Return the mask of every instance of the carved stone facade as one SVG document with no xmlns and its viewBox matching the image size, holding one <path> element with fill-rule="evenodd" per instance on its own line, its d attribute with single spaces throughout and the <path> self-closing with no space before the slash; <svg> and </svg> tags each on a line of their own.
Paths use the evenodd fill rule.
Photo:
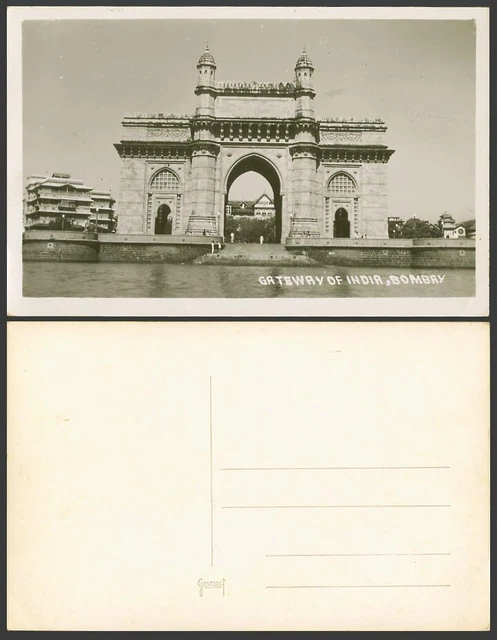
<svg viewBox="0 0 497 640">
<path fill-rule="evenodd" d="M 190 117 L 159 113 L 126 115 L 123 120 L 121 141 L 115 146 L 122 160 L 120 192 L 117 209 L 119 216 L 118 233 L 146 235 L 165 233 L 182 236 L 197 235 L 224 235 L 224 217 L 230 188 L 235 179 L 247 171 L 256 171 L 265 177 L 273 188 L 278 238 L 283 242 L 289 237 L 296 236 L 313 238 L 350 237 L 387 238 L 387 163 L 393 152 L 385 143 L 386 123 L 377 119 L 356 120 L 343 118 L 315 120 L 313 106 L 314 92 L 312 78 L 314 68 L 305 50 L 296 63 L 294 83 L 228 83 L 215 81 L 216 64 L 208 48 L 198 61 L 197 106 L 195 115 Z"/>
</svg>

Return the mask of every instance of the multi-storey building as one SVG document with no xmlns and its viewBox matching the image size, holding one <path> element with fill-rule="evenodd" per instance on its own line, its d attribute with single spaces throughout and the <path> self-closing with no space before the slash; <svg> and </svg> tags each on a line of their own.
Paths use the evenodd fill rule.
<svg viewBox="0 0 497 640">
<path fill-rule="evenodd" d="M 58 173 L 53 173 L 52 176 L 34 175 L 27 178 L 26 193 L 23 203 L 24 209 L 24 229 L 85 230 L 98 217 L 98 223 L 99 231 L 112 231 L 115 225 L 113 205 L 114 201 L 109 192 L 95 192 L 81 180 L 72 179 L 70 174 Z M 96 216 L 97 207 L 100 210 Z"/>
<path fill-rule="evenodd" d="M 267 218 L 275 215 L 275 209 L 273 200 L 265 193 L 264 193 L 253 203 L 254 217 L 259 218 Z"/>
<path fill-rule="evenodd" d="M 462 238 L 466 237 L 466 229 L 464 225 L 456 222 L 452 216 L 446 212 L 439 218 L 439 226 L 442 232 L 444 238 L 449 239 L 453 239 Z"/>
<path fill-rule="evenodd" d="M 89 218 L 90 224 L 97 226 L 99 232 L 111 232 L 115 231 L 117 221 L 115 215 L 114 209 L 115 201 L 112 197 L 109 191 L 99 191 L 93 190 L 91 194 L 92 201 L 91 208 L 91 213 Z"/>
<path fill-rule="evenodd" d="M 115 145 L 121 159 L 118 233 L 152 235 L 158 233 L 181 235 L 224 234 L 224 224 L 230 189 L 237 177 L 253 170 L 267 179 L 272 189 L 277 239 L 282 242 L 293 236 L 312 238 L 355 237 L 362 234 L 370 238 L 388 238 L 387 183 L 387 163 L 393 152 L 385 142 L 386 126 L 381 119 L 330 118 L 317 120 L 314 114 L 313 65 L 305 50 L 297 60 L 293 82 L 260 83 L 254 82 L 220 82 L 216 80 L 216 63 L 208 47 L 197 63 L 197 108 L 194 116 L 177 116 L 160 113 L 126 115 L 123 120 L 121 141 Z"/>
<path fill-rule="evenodd" d="M 226 214 L 233 216 L 253 216 L 254 212 L 253 201 L 249 200 L 230 200 L 226 208 Z"/>
<path fill-rule="evenodd" d="M 275 207 L 272 199 L 264 193 L 260 197 L 253 201 L 245 200 L 246 201 L 230 200 L 225 211 L 227 215 L 236 216 L 250 216 L 256 218 L 268 218 L 275 215 Z"/>
</svg>

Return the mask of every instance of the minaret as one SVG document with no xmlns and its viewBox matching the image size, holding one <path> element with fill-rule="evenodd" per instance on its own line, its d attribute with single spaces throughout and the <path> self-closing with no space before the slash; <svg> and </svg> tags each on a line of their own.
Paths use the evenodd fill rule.
<svg viewBox="0 0 497 640">
<path fill-rule="evenodd" d="M 308 56 L 304 45 L 302 53 L 297 62 L 295 68 L 296 102 L 296 112 L 295 114 L 297 118 L 314 118 L 313 100 L 315 96 L 315 92 L 313 88 L 313 84 L 312 77 L 314 69 L 312 62 Z"/>
<path fill-rule="evenodd" d="M 197 104 L 196 113 L 192 123 L 193 133 L 193 141 L 191 147 L 191 181 L 190 198 L 191 210 L 188 227 L 188 231 L 194 235 L 201 235 L 204 231 L 215 235 L 220 233 L 220 220 L 216 215 L 215 209 L 216 163 L 220 145 L 215 140 L 213 125 L 215 121 L 215 98 L 216 94 L 215 79 L 216 63 L 207 45 L 197 64 L 198 76 L 195 92 L 197 96 Z"/>
<path fill-rule="evenodd" d="M 200 58 L 197 65 L 198 73 L 197 86 L 195 92 L 197 96 L 197 105 L 196 116 L 214 116 L 215 84 L 215 78 L 216 64 L 214 58 L 210 52 L 208 43 L 204 52 Z"/>
<path fill-rule="evenodd" d="M 290 152 L 292 159 L 292 179 L 293 189 L 291 234 L 309 234 L 314 237 L 319 236 L 318 211 L 316 193 L 317 167 L 319 150 L 316 139 L 317 129 L 317 124 L 314 118 L 313 100 L 315 95 L 312 82 L 312 76 L 314 69 L 312 62 L 308 56 L 304 46 L 303 51 L 295 66 L 295 130 L 294 141 L 290 148 Z"/>
</svg>

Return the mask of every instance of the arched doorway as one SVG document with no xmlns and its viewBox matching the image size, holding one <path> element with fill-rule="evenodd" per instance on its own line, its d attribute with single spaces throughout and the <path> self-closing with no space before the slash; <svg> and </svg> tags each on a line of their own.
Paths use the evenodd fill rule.
<svg viewBox="0 0 497 640">
<path fill-rule="evenodd" d="M 336 211 L 334 219 L 333 230 L 333 236 L 336 238 L 350 238 L 350 223 L 347 210 L 341 207 Z"/>
<path fill-rule="evenodd" d="M 272 190 L 272 196 L 274 208 L 274 215 L 269 229 L 269 233 L 265 240 L 271 242 L 280 243 L 282 234 L 282 207 L 281 184 L 280 178 L 278 173 L 274 166 L 269 161 L 262 157 L 257 155 L 249 155 L 238 161 L 231 169 L 227 178 L 224 202 L 224 227 L 226 236 L 227 224 L 227 218 L 229 214 L 227 208 L 230 201 L 230 190 L 235 180 L 244 174 L 250 172 L 257 173 L 267 180 Z"/>
<path fill-rule="evenodd" d="M 176 174 L 168 167 L 162 167 L 153 174 L 150 180 L 147 204 L 147 218 L 146 225 L 147 233 L 154 234 L 171 234 L 179 232 L 181 201 L 182 196 L 180 180 Z"/>
<path fill-rule="evenodd" d="M 163 204 L 158 207 L 155 220 L 155 227 L 154 234 L 172 234 L 172 220 L 171 209 L 167 204 Z"/>
<path fill-rule="evenodd" d="M 357 237 L 358 227 L 357 211 L 359 196 L 357 183 L 353 177 L 344 171 L 338 171 L 329 179 L 325 195 L 324 211 L 325 213 L 325 233 L 330 235 L 333 231 L 333 237 L 338 238 L 351 238 L 351 217 L 354 224 L 354 231 Z"/>
</svg>

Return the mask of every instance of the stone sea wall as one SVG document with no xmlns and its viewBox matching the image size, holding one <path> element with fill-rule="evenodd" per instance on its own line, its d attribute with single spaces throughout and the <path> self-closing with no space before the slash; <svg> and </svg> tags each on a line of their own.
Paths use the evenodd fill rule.
<svg viewBox="0 0 497 640">
<path fill-rule="evenodd" d="M 200 245 L 174 245 L 154 244 L 132 243 L 102 243 L 100 249 L 99 262 L 119 262 L 123 263 L 142 262 L 185 263 L 190 263 L 197 258 L 205 254 L 210 248 Z"/>
<path fill-rule="evenodd" d="M 119 262 L 123 263 L 150 262 L 176 263 L 217 264 L 236 266 L 265 263 L 284 266 L 326 265 L 376 267 L 475 269 L 475 240 L 466 240 L 431 239 L 400 240 L 295 238 L 287 240 L 286 246 L 280 246 L 268 256 L 249 256 L 251 245 L 244 245 L 228 246 L 219 254 L 210 257 L 211 241 L 218 238 L 198 236 L 157 236 L 110 234 L 99 234 L 65 231 L 26 231 L 23 236 L 23 260 L 46 262 Z"/>
<path fill-rule="evenodd" d="M 305 254 L 321 264 L 343 266 L 394 267 L 415 268 L 475 268 L 475 241 L 468 239 L 457 240 L 440 238 L 403 240 L 347 239 L 288 239 L 286 246 L 288 251 L 295 254 Z"/>
<path fill-rule="evenodd" d="M 41 231 L 26 231 L 23 235 L 22 255 L 24 261 L 63 262 L 98 262 L 100 245 L 97 234 L 84 232 L 39 230 Z"/>
</svg>

